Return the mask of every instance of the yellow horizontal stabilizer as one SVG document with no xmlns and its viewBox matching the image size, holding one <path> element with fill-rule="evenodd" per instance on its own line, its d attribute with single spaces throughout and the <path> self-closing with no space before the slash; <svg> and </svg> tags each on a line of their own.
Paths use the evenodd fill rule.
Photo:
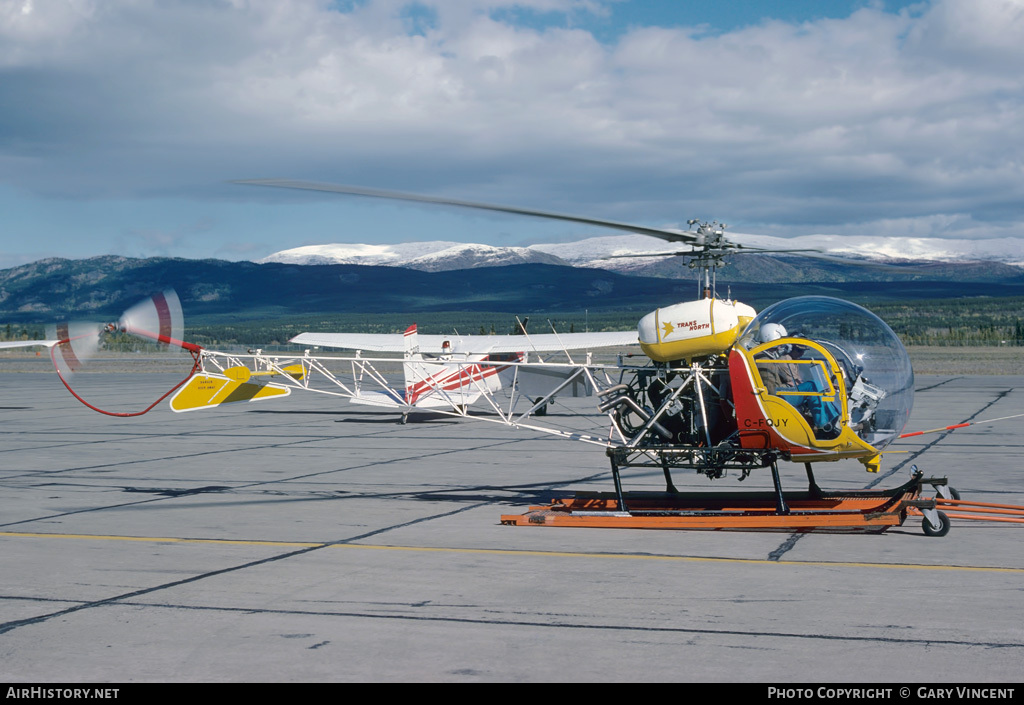
<svg viewBox="0 0 1024 705">
<path fill-rule="evenodd" d="M 222 404 L 263 399 L 290 395 L 291 389 L 271 384 L 253 384 L 216 374 L 202 373 L 193 376 L 172 398 L 170 402 L 171 409 L 176 412 L 181 412 L 218 406 Z"/>
</svg>

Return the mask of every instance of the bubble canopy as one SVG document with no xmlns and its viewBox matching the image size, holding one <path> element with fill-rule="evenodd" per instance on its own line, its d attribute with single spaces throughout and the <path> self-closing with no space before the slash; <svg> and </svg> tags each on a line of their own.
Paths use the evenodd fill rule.
<svg viewBox="0 0 1024 705">
<path fill-rule="evenodd" d="M 780 338 L 780 325 L 784 336 L 809 339 L 822 345 L 835 359 L 843 373 L 849 404 L 850 424 L 861 438 L 880 450 L 897 437 L 906 425 L 913 403 L 913 372 L 907 352 L 899 339 L 889 326 L 876 315 L 856 304 L 831 297 L 805 296 L 785 300 L 767 307 L 747 326 L 738 344 L 749 350 Z"/>
</svg>

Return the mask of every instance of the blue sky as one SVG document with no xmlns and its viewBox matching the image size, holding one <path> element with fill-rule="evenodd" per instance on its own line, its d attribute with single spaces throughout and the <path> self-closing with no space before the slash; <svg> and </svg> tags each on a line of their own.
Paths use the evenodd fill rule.
<svg viewBox="0 0 1024 705">
<path fill-rule="evenodd" d="M 232 179 L 279 177 L 342 183 L 522 206 L 658 226 L 681 226 L 688 218 L 721 219 L 737 231 L 779 235 L 829 234 L 934 237 L 1024 237 L 1023 0 L 813 1 L 422 0 L 177 2 L 154 0 L 0 0 L 0 268 L 51 256 L 82 257 L 106 254 L 254 259 L 294 246 L 335 242 L 383 243 L 438 239 L 516 245 L 608 234 L 579 226 L 227 184 Z"/>
</svg>

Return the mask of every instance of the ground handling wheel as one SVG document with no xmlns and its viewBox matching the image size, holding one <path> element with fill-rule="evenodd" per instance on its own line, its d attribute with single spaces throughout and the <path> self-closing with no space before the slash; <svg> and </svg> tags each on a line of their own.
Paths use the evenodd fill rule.
<svg viewBox="0 0 1024 705">
<path fill-rule="evenodd" d="M 940 537 L 945 536 L 949 532 L 951 524 L 950 520 L 944 512 L 935 510 L 939 523 L 939 527 L 935 528 L 927 515 L 923 518 L 922 528 L 925 535 L 933 537 Z"/>
</svg>

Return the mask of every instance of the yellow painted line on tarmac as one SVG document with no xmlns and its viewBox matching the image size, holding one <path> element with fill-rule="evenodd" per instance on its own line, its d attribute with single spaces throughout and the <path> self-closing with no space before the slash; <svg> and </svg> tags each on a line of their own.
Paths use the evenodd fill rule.
<svg viewBox="0 0 1024 705">
<path fill-rule="evenodd" d="M 144 542 L 169 543 L 192 543 L 269 546 L 292 547 L 313 547 L 326 545 L 321 542 L 289 542 L 249 540 L 210 539 L 163 537 L 144 537 L 105 535 L 68 534 L 16 532 L 0 532 L 0 537 L 33 538 L 46 538 Z"/>
<path fill-rule="evenodd" d="M 641 554 L 543 551 L 510 549 L 489 549 L 442 547 L 428 547 L 320 542 L 299 542 L 161 537 L 13 532 L 0 532 L 0 537 L 147 542 L 157 543 L 210 544 L 303 548 L 316 547 L 428 553 L 465 554 L 569 558 L 596 558 L 652 561 L 703 562 L 709 563 L 812 567 L 835 567 L 940 571 L 989 572 L 1024 574 L 1024 568 L 913 564 L 829 561 L 777 561 L 762 559 Z"/>
</svg>

